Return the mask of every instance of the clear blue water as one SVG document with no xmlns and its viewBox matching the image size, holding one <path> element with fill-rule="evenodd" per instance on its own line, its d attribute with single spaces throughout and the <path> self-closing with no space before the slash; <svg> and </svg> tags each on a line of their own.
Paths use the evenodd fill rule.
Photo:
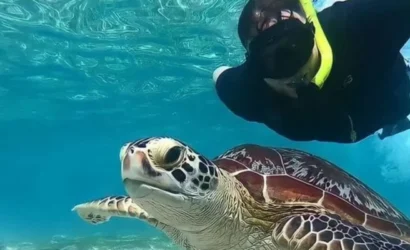
<svg viewBox="0 0 410 250">
<path fill-rule="evenodd" d="M 0 196 L 0 249 L 173 249 L 172 244 L 160 233 L 141 222 L 117 219 L 101 226 L 93 226 L 83 223 L 71 209 L 74 205 L 106 195 L 125 194 L 121 183 L 118 158 L 119 147 L 125 142 L 141 137 L 156 135 L 174 136 L 187 142 L 205 155 L 212 157 L 233 146 L 246 142 L 268 145 L 293 147 L 309 151 L 336 163 L 361 179 L 410 216 L 410 153 L 410 132 L 405 133 L 382 142 L 373 137 L 354 145 L 339 145 L 331 143 L 297 143 L 281 138 L 261 125 L 248 123 L 230 113 L 218 100 L 213 90 L 211 74 L 216 67 L 225 64 L 231 65 L 239 63 L 243 58 L 243 52 L 236 34 L 237 19 L 245 1 L 231 0 L 42 0 L 0 0 Z M 330 3 L 318 2 L 318 10 Z M 410 56 L 410 49 L 403 48 L 403 54 Z"/>
</svg>

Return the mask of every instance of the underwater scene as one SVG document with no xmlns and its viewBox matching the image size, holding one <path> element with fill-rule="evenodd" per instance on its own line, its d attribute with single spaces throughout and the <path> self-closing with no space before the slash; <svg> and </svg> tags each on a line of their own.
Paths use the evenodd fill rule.
<svg viewBox="0 0 410 250">
<path fill-rule="evenodd" d="M 127 167 L 120 162 L 126 157 L 120 150 L 126 143 L 153 136 L 174 138 L 187 144 L 194 151 L 208 159 L 212 159 L 239 145 L 248 143 L 277 148 L 290 148 L 304 151 L 327 160 L 360 180 L 404 214 L 410 217 L 410 132 L 406 131 L 380 141 L 375 134 L 355 144 L 343 144 L 327 142 L 300 142 L 287 139 L 262 125 L 241 119 L 224 106 L 216 94 L 212 76 L 215 69 L 223 65 L 240 65 L 246 56 L 237 33 L 238 19 L 247 1 L 239 0 L 0 0 L 0 250 L 83 250 L 180 249 L 165 233 L 148 222 L 133 218 L 112 217 L 108 222 L 95 225 L 85 222 L 73 209 L 76 205 L 110 196 L 129 195 L 123 183 L 121 169 Z M 315 1 L 315 9 L 320 11 L 332 5 L 335 1 Z M 406 59 L 410 59 L 410 45 L 408 42 L 401 52 Z M 203 220 L 212 220 L 212 213 L 203 212 Z"/>
</svg>

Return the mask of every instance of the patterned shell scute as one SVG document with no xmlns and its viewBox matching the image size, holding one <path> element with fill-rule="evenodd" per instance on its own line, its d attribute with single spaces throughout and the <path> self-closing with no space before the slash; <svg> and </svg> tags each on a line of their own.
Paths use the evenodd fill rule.
<svg viewBox="0 0 410 250">
<path fill-rule="evenodd" d="M 406 238 L 410 236 L 410 223 L 407 218 L 384 199 L 360 181 L 335 165 L 323 159 L 299 150 L 282 148 L 271 148 L 250 144 L 246 144 L 231 149 L 214 159 L 215 164 L 237 178 L 248 190 L 256 201 L 263 202 L 274 200 L 281 202 L 297 201 L 317 203 L 355 224 L 361 224 L 369 228 Z"/>
</svg>

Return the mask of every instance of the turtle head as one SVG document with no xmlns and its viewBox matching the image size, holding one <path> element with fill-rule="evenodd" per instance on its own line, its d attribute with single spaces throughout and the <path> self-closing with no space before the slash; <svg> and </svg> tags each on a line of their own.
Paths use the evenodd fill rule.
<svg viewBox="0 0 410 250">
<path fill-rule="evenodd" d="M 160 221 L 167 224 L 183 230 L 188 226 L 190 230 L 194 226 L 201 227 L 200 223 L 208 223 L 211 218 L 205 218 L 205 220 L 196 220 L 198 225 L 192 225 L 192 220 L 210 215 L 211 211 L 218 205 L 215 198 L 218 189 L 220 170 L 209 160 L 197 153 L 188 146 L 181 142 L 171 138 L 161 138 L 155 137 L 136 141 L 132 143 L 128 143 L 121 148 L 120 155 L 123 182 L 126 190 L 132 199 L 139 205 Z"/>
</svg>

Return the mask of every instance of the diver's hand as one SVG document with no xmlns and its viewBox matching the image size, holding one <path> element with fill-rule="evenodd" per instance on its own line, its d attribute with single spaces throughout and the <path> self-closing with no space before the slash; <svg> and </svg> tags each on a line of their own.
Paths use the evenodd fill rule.
<svg viewBox="0 0 410 250">
<path fill-rule="evenodd" d="M 273 90 L 279 94 L 290 97 L 296 99 L 298 98 L 298 95 L 296 87 L 289 84 L 284 83 L 278 80 L 267 78 L 264 79 L 264 80 Z"/>
<path fill-rule="evenodd" d="M 301 102 L 322 102 L 323 100 L 323 96 L 321 96 L 320 91 L 320 90 L 316 85 L 312 83 L 308 83 L 300 86 L 296 89 L 298 95 Z"/>
</svg>

